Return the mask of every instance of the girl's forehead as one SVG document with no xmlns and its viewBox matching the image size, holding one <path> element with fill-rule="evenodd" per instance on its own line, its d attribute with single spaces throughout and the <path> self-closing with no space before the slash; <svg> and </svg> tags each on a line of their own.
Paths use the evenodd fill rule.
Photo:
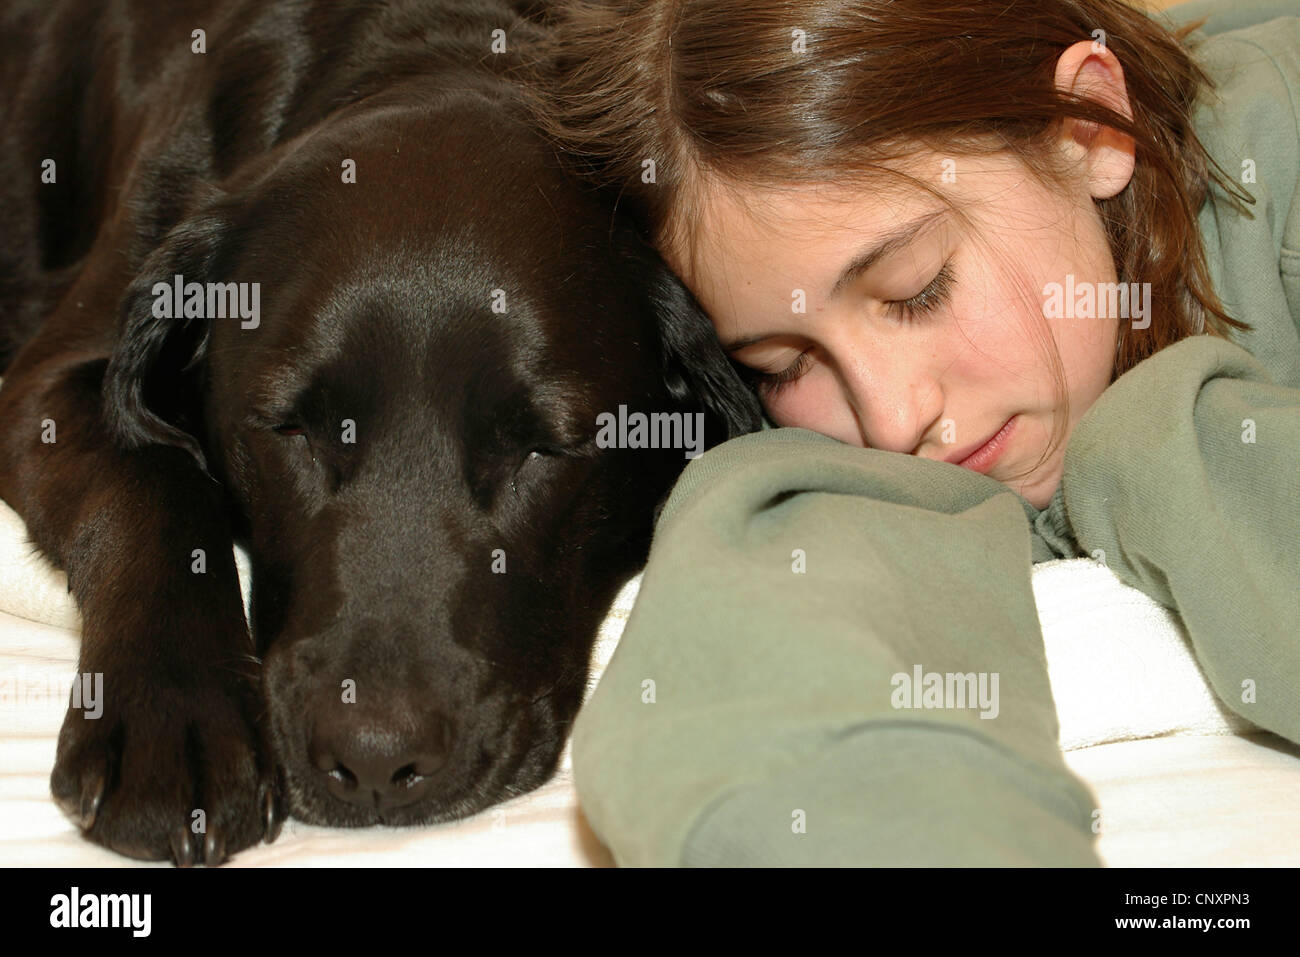
<svg viewBox="0 0 1300 957">
<path fill-rule="evenodd" d="M 868 182 L 740 186 L 706 189 L 699 195 L 687 236 L 678 236 L 673 256 L 678 260 L 689 258 L 696 269 L 723 259 L 763 259 L 781 251 L 836 241 L 839 237 L 869 235 L 884 231 L 945 205 L 942 198 L 917 187 L 903 188 L 894 183 Z"/>
<path fill-rule="evenodd" d="M 716 177 L 698 177 L 687 202 L 691 213 L 680 218 L 678 231 L 671 241 L 671 260 L 698 269 L 701 263 L 722 256 L 734 256 L 758 243 L 773 248 L 830 238 L 838 234 L 869 235 L 883 233 L 923 215 L 946 207 L 962 213 L 978 206 L 986 211 L 1010 200 L 1016 193 L 1023 202 L 1025 189 L 1035 193 L 1041 189 L 1019 159 L 1009 154 L 953 156 L 924 152 L 871 173 L 790 184 L 727 181 Z"/>
</svg>

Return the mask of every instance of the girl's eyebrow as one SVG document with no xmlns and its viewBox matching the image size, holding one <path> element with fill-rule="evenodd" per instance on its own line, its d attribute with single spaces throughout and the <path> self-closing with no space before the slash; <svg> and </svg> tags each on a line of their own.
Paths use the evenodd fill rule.
<svg viewBox="0 0 1300 957">
<path fill-rule="evenodd" d="M 844 267 L 835 283 L 825 298 L 828 302 L 833 300 L 851 283 L 868 270 L 879 260 L 910 243 L 917 234 L 936 220 L 946 214 L 947 209 L 940 209 L 923 215 L 893 230 L 872 246 L 861 251 Z"/>
<path fill-rule="evenodd" d="M 948 209 L 939 209 L 922 215 L 894 229 L 871 246 L 861 251 L 844 267 L 835 283 L 824 299 L 828 302 L 834 300 L 845 288 L 883 258 L 912 242 L 918 234 L 947 213 Z M 785 333 L 771 332 L 747 336 L 723 342 L 723 351 L 728 354 L 739 351 L 777 335 Z"/>
<path fill-rule="evenodd" d="M 723 351 L 728 354 L 739 351 L 772 337 L 775 333 L 765 333 L 756 335 L 744 337 L 723 343 Z"/>
</svg>

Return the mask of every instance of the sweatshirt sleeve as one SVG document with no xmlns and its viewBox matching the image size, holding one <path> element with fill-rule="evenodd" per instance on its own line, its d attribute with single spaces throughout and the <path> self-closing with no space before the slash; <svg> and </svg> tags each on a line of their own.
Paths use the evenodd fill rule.
<svg viewBox="0 0 1300 957">
<path fill-rule="evenodd" d="M 710 451 L 687 467 L 661 517 L 640 594 L 618 648 L 573 729 L 573 767 L 580 799 L 591 826 L 622 865 L 1094 865 L 1095 796 L 1064 765 L 1030 578 L 1030 530 L 1021 498 L 993 479 L 948 464 L 848 446 L 804 430 L 778 429 L 742 437 Z M 931 694 L 931 675 L 967 677 L 968 698 Z"/>
<path fill-rule="evenodd" d="M 1261 727 L 1300 743 L 1300 390 L 1277 385 L 1253 355 L 1234 343 L 1204 334 L 1183 340 L 1152 356 L 1116 380 L 1080 420 L 1067 449 L 1062 485 L 1066 518 L 1082 550 L 1105 562 L 1120 578 L 1178 613 L 1214 690 L 1229 708 Z"/>
</svg>

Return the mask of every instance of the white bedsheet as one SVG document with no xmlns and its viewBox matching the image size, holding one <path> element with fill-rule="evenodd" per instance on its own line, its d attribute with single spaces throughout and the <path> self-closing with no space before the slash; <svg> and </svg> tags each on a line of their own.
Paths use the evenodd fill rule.
<svg viewBox="0 0 1300 957">
<path fill-rule="evenodd" d="M 1104 861 L 1114 866 L 1297 865 L 1300 857 L 1300 747 L 1256 730 L 1220 704 L 1208 687 L 1177 619 L 1096 563 L 1083 559 L 1036 565 L 1033 579 L 1067 763 L 1095 790 L 1103 813 L 1098 849 Z M 17 515 L 0 504 L 0 864 L 46 866 L 139 866 L 84 840 L 52 801 L 48 781 L 76 661 L 79 620 L 62 576 L 33 553 Z M 229 866 L 459 865 L 464 866 L 607 866 L 613 861 L 584 823 L 572 784 L 570 756 L 566 746 L 559 773 L 544 787 L 465 821 L 423 828 L 328 829 L 287 821 L 278 842 L 245 850 Z M 617 644 L 640 582 L 635 578 L 621 593 L 604 624 L 593 657 L 592 688 Z M 247 562 L 239 555 L 241 574 L 247 584 Z"/>
</svg>

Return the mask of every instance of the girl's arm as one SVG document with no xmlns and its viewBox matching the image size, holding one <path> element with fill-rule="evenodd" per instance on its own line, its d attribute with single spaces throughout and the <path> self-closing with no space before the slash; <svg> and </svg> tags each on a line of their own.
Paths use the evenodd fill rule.
<svg viewBox="0 0 1300 957">
<path fill-rule="evenodd" d="M 1179 612 L 1206 675 L 1225 704 L 1259 726 L 1300 742 L 1300 390 L 1276 385 L 1259 362 L 1239 346 L 1207 335 L 1183 340 L 1148 359 L 1115 382 L 1081 420 L 1067 450 L 1063 487 L 1067 518 L 1081 549 L 1106 563 L 1122 580 Z"/>
<path fill-rule="evenodd" d="M 933 461 L 847 446 L 805 430 L 783 429 L 733 439 L 690 464 L 664 510 L 636 605 L 615 655 L 574 727 L 573 756 L 576 783 L 588 820 L 620 864 L 1095 865 L 1095 797 L 1064 765 L 1030 577 L 1031 539 L 1024 500 L 988 476 Z M 969 675 L 964 700 L 925 693 L 932 675 Z"/>
</svg>

